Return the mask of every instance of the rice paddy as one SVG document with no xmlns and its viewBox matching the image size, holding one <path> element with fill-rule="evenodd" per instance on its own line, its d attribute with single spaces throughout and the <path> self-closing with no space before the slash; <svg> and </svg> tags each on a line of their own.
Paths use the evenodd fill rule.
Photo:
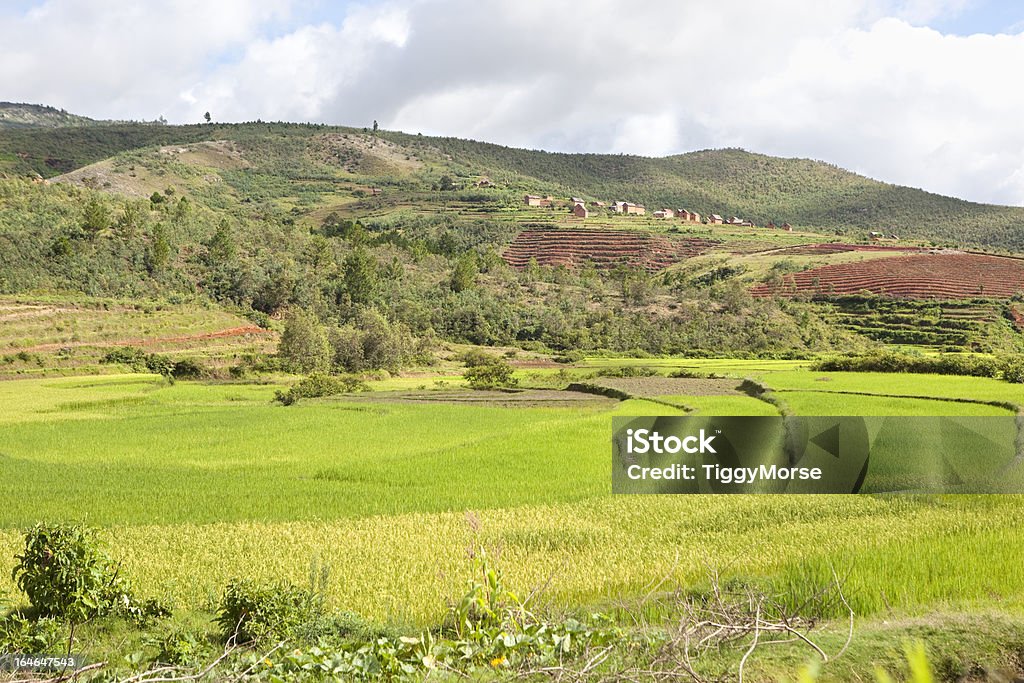
<svg viewBox="0 0 1024 683">
<path fill-rule="evenodd" d="M 548 583 L 543 599 L 554 607 L 571 608 L 637 597 L 666 575 L 683 585 L 701 584 L 709 564 L 734 577 L 769 582 L 798 594 L 812 590 L 835 569 L 846 578 L 850 600 L 859 614 L 994 602 L 1017 611 L 1024 595 L 1024 571 L 1017 560 L 1024 551 L 1024 509 L 1018 496 L 615 496 L 611 495 L 609 434 L 613 415 L 681 414 L 680 404 L 704 414 L 775 414 L 775 406 L 745 395 L 665 396 L 652 400 L 568 402 L 565 406 L 527 405 L 515 408 L 441 400 L 421 402 L 343 398 L 308 401 L 287 408 L 271 402 L 275 385 L 175 383 L 144 374 L 0 382 L 0 595 L 17 601 L 9 577 L 20 528 L 41 519 L 83 521 L 102 527 L 109 548 L 144 594 L 167 597 L 184 609 L 204 610 L 231 577 L 306 579 L 311 564 L 329 565 L 331 603 L 381 622 L 434 624 L 471 571 L 466 549 L 480 545 L 497 554 L 508 584 L 527 591 Z M 1005 407 L 949 399 L 1024 403 L 1021 388 L 991 379 L 808 372 L 782 362 L 701 361 L 702 371 L 757 376 L 798 414 L 1011 415 Z"/>
</svg>

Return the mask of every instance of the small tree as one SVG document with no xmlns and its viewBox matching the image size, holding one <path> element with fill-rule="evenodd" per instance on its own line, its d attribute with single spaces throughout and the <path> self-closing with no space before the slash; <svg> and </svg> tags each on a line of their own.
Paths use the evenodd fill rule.
<svg viewBox="0 0 1024 683">
<path fill-rule="evenodd" d="M 459 257 L 454 266 L 450 280 L 450 286 L 453 292 L 457 293 L 470 289 L 475 285 L 478 272 L 477 260 L 475 254 L 469 252 Z"/>
<path fill-rule="evenodd" d="M 365 304 L 372 299 L 379 285 L 378 264 L 375 258 L 365 249 L 361 247 L 352 251 L 346 258 L 343 265 L 343 275 L 344 289 L 353 304 Z"/>
<path fill-rule="evenodd" d="M 110 227 L 111 220 L 110 211 L 102 202 L 95 198 L 91 198 L 86 204 L 83 211 L 82 227 L 90 236 L 94 236 Z"/>
<path fill-rule="evenodd" d="M 206 123 L 210 123 L 212 118 L 210 112 L 208 111 L 204 113 L 204 118 L 206 122 Z"/>
<path fill-rule="evenodd" d="M 439 183 L 439 187 L 440 191 L 453 191 L 457 188 L 453 180 L 448 174 L 441 176 Z"/>
<path fill-rule="evenodd" d="M 285 324 L 278 350 L 278 355 L 290 369 L 306 373 L 325 370 L 330 364 L 330 348 L 324 330 L 316 318 L 300 309 L 293 309 L 286 318 Z"/>
</svg>

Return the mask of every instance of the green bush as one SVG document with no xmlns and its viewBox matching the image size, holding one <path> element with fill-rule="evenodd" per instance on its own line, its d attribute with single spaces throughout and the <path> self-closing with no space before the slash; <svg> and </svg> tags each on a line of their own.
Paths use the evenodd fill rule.
<svg viewBox="0 0 1024 683">
<path fill-rule="evenodd" d="M 285 391 L 277 390 L 274 400 L 285 405 L 291 405 L 303 398 L 317 398 L 370 390 L 368 386 L 360 378 L 353 376 L 332 376 L 320 374 L 314 374 L 305 378 Z"/>
<path fill-rule="evenodd" d="M 1024 383 L 1024 357 L 1018 356 L 1013 356 L 1003 360 L 1001 367 L 1002 376 L 1005 381 L 1012 383 L 1019 384 Z"/>
<path fill-rule="evenodd" d="M 217 621 L 224 638 L 244 642 L 293 639 L 323 621 L 325 614 L 322 594 L 284 582 L 261 584 L 245 579 L 235 579 L 228 583 L 217 610 Z"/>
<path fill-rule="evenodd" d="M 860 355 L 850 355 L 825 359 L 814 364 L 812 369 L 819 371 L 910 373 L 919 373 L 987 377 L 999 377 L 1001 365 L 991 358 L 959 354 L 944 354 L 937 356 L 914 355 L 886 350 Z"/>
<path fill-rule="evenodd" d="M 173 362 L 171 369 L 171 373 L 174 378 L 179 379 L 197 379 L 207 375 L 207 368 L 194 359 L 187 358 Z"/>
<path fill-rule="evenodd" d="M 63 644 L 66 639 L 62 632 L 63 628 L 59 620 L 52 618 L 31 619 L 16 612 L 12 612 L 0 618 L 0 652 L 42 653 L 58 651 L 59 646 Z"/>
<path fill-rule="evenodd" d="M 103 356 L 101 363 L 126 365 L 131 368 L 133 372 L 149 372 L 175 379 L 195 379 L 208 375 L 208 369 L 195 359 L 184 359 L 176 361 L 165 355 L 148 353 L 136 347 L 126 346 L 112 349 Z"/>
<path fill-rule="evenodd" d="M 39 523 L 25 533 L 23 552 L 16 556 L 17 563 L 12 574 L 14 580 L 41 615 L 66 618 L 72 621 L 82 621 L 110 606 L 121 588 L 118 584 L 115 569 L 109 557 L 100 550 L 94 531 L 83 526 Z"/>
<path fill-rule="evenodd" d="M 604 368 L 597 371 L 596 375 L 600 377 L 621 378 L 652 377 L 660 374 L 655 370 L 648 367 L 626 365 L 618 367 Z"/>
<path fill-rule="evenodd" d="M 188 628 L 178 627 L 168 633 L 158 641 L 159 653 L 156 659 L 163 663 L 181 666 L 186 666 L 197 663 L 207 654 L 207 643 L 202 634 Z"/>
<path fill-rule="evenodd" d="M 495 357 L 492 362 L 468 367 L 463 376 L 472 389 L 492 389 L 518 386 L 518 381 L 513 375 L 514 370 L 511 365 L 499 358 Z"/>
<path fill-rule="evenodd" d="M 498 361 L 497 357 L 479 348 L 473 348 L 459 355 L 457 359 L 462 362 L 468 368 L 488 365 Z"/>
</svg>

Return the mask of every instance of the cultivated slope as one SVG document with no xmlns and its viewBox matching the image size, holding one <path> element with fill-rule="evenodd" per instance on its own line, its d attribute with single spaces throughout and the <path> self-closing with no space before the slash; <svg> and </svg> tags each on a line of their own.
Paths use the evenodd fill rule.
<svg viewBox="0 0 1024 683">
<path fill-rule="evenodd" d="M 370 166 L 335 164 L 354 178 L 363 177 L 378 186 L 400 177 L 407 189 L 430 189 L 443 174 L 450 174 L 465 188 L 481 175 L 495 179 L 498 189 L 579 196 L 604 200 L 623 199 L 644 203 L 649 207 L 689 208 L 704 214 L 740 215 L 762 225 L 769 221 L 861 235 L 867 229 L 947 243 L 1024 250 L 1024 208 L 977 204 L 909 188 L 878 182 L 824 163 L 802 159 L 783 159 L 736 150 L 711 150 L 658 159 L 623 155 L 565 154 L 516 149 L 481 142 L 380 132 L 376 138 L 437 162 L 419 170 L 410 184 L 404 157 Z M 292 178 L 308 174 L 311 162 L 327 162 L 324 139 L 363 134 L 357 129 L 311 125 L 251 123 L 247 124 L 173 126 L 146 124 L 109 124 L 56 128 L 24 127 L 4 130 L 0 138 L 0 172 L 19 174 L 33 172 L 50 178 L 131 150 L 155 146 L 222 140 L 241 142 L 251 150 L 273 150 L 280 175 Z M 326 151 L 360 156 L 364 150 L 342 144 Z"/>
</svg>

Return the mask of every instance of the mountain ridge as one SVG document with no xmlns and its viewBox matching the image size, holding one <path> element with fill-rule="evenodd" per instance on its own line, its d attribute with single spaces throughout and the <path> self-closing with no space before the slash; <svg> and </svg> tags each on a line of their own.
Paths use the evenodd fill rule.
<svg viewBox="0 0 1024 683">
<path fill-rule="evenodd" d="M 47 179 L 108 159 L 159 146 L 226 140 L 245 145 L 253 158 L 271 162 L 254 164 L 244 173 L 277 177 L 364 178 L 368 184 L 390 184 L 393 191 L 427 191 L 446 174 L 465 184 L 480 176 L 500 178 L 499 189 L 641 203 L 651 208 L 685 208 L 705 214 L 738 215 L 759 224 L 786 222 L 836 234 L 857 234 L 874 229 L 955 245 L 1024 251 L 1024 208 L 983 204 L 871 179 L 825 161 L 777 157 L 739 149 L 701 150 L 663 157 L 553 152 L 515 148 L 487 142 L 319 124 L 265 123 L 162 125 L 143 123 L 90 123 L 57 127 L 25 126 L 4 128 L 0 140 L 0 172 L 16 175 L 35 173 Z M 373 158 L 371 147 L 379 141 L 395 145 L 409 158 L 425 152 L 434 161 L 416 172 L 402 171 L 393 163 L 377 163 L 355 168 L 336 159 L 315 159 L 313 149 L 327 136 L 332 136 L 336 157 Z"/>
</svg>

